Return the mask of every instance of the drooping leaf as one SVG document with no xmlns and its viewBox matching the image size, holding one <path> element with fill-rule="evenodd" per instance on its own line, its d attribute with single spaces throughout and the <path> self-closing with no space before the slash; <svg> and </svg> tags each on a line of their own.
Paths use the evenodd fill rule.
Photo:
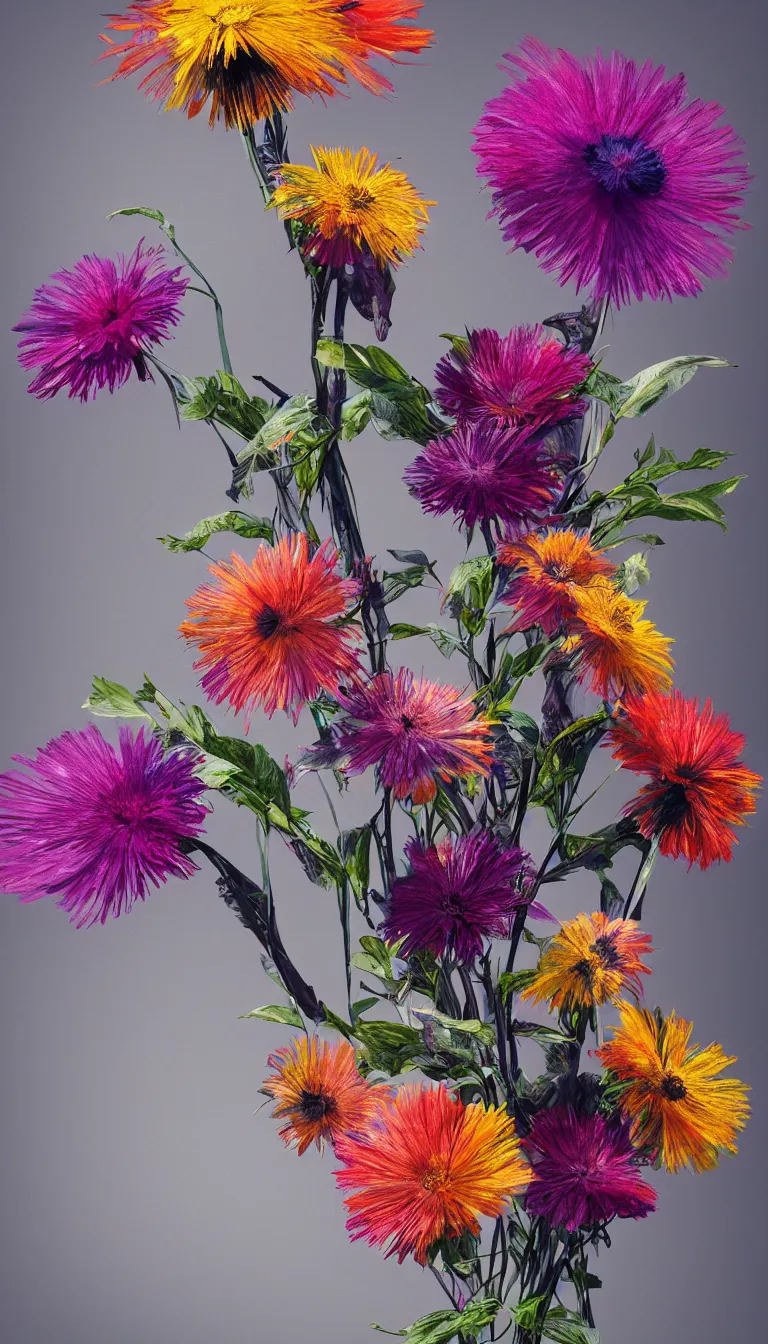
<svg viewBox="0 0 768 1344">
<path fill-rule="evenodd" d="M 361 1042 L 365 1049 L 372 1067 L 383 1070 L 393 1076 L 404 1070 L 420 1052 L 422 1044 L 420 1032 L 404 1023 L 383 1021 L 366 1022 L 357 1022 L 354 1029 L 354 1036 Z"/>
<path fill-rule="evenodd" d="M 263 539 L 272 543 L 274 539 L 274 530 L 271 520 L 252 516 L 238 510 L 231 510 L 220 514 L 203 519 L 181 538 L 170 535 L 158 538 L 170 552 L 193 552 L 202 550 L 215 533 L 230 532 L 245 539 Z"/>
<path fill-rule="evenodd" d="M 575 1313 L 563 1307 L 557 1307 L 547 1312 L 542 1328 L 543 1338 L 554 1341 L 554 1344 L 600 1344 L 600 1336 L 597 1330 L 590 1327 Z"/>
<path fill-rule="evenodd" d="M 404 623 L 395 623 L 390 626 L 389 637 L 395 641 L 417 636 L 424 636 L 430 639 L 443 655 L 448 658 L 457 650 L 462 648 L 461 640 L 450 632 L 432 622 L 423 627 Z"/>
<path fill-rule="evenodd" d="M 250 440 L 261 431 L 274 408 L 262 397 L 249 394 L 232 374 L 220 370 L 210 377 L 200 377 L 189 380 L 188 396 L 181 408 L 181 418 L 191 421 L 214 421 L 231 430 L 243 439 Z"/>
<path fill-rule="evenodd" d="M 102 717 L 135 718 L 154 721 L 132 693 L 124 686 L 101 677 L 94 677 L 90 695 L 82 707 L 95 715 Z"/>
<path fill-rule="evenodd" d="M 509 999 L 527 989 L 536 978 L 538 973 L 536 969 L 525 969 L 513 972 L 503 972 L 499 977 L 498 986 L 502 1003 L 506 1004 Z"/>
<path fill-rule="evenodd" d="M 249 478 L 253 472 L 279 466 L 284 455 L 294 463 L 316 450 L 321 450 L 333 435 L 333 428 L 325 416 L 320 415 L 313 399 L 305 393 L 289 399 L 284 405 L 274 410 L 261 428 L 238 454 L 238 466 L 233 479 L 233 486 L 247 492 Z"/>
<path fill-rule="evenodd" d="M 489 601 L 493 585 L 493 560 L 488 556 L 477 556 L 463 561 L 452 571 L 444 593 L 443 606 L 447 605 L 452 598 L 463 598 L 472 608 L 484 609 Z"/>
<path fill-rule="evenodd" d="M 295 1027 L 303 1029 L 304 1025 L 301 1017 L 295 1007 L 288 1005 L 268 1005 L 254 1009 L 248 1013 L 241 1016 L 241 1020 L 256 1019 Z"/>
<path fill-rule="evenodd" d="M 446 1015 L 434 1008 L 417 1007 L 413 1009 L 414 1015 L 421 1021 L 430 1021 L 436 1023 L 452 1033 L 460 1033 L 474 1037 L 483 1045 L 492 1046 L 496 1039 L 496 1030 L 492 1023 L 471 1019 L 457 1019 Z"/>
<path fill-rule="evenodd" d="M 371 422 L 381 436 L 388 439 L 405 438 L 424 445 L 437 435 L 445 432 L 451 425 L 434 405 L 430 391 L 415 379 L 388 353 L 379 346 L 361 346 L 322 339 L 318 344 L 316 356 L 319 363 L 329 368 L 343 368 L 350 380 L 370 393 L 369 403 Z"/>
<path fill-rule="evenodd" d="M 380 1325 L 371 1327 L 381 1332 L 405 1335 L 406 1344 L 448 1344 L 460 1335 L 465 1339 L 472 1339 L 494 1321 L 502 1309 L 502 1303 L 493 1297 L 471 1301 L 462 1311 L 447 1309 L 430 1313 L 416 1321 L 407 1331 L 395 1332 L 384 1331 Z"/>
</svg>

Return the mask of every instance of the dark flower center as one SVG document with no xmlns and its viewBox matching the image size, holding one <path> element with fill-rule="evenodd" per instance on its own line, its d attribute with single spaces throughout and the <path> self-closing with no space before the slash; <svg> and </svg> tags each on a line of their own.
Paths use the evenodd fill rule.
<svg viewBox="0 0 768 1344">
<path fill-rule="evenodd" d="M 147 800 L 143 796 L 115 799 L 110 809 L 110 818 L 116 825 L 131 829 L 141 824 L 152 811 Z"/>
<path fill-rule="evenodd" d="M 405 731 L 409 731 L 413 729 L 415 725 L 414 720 L 404 713 L 400 720 L 401 724 Z"/>
<path fill-rule="evenodd" d="M 544 574 L 558 582 L 568 582 L 572 576 L 570 566 L 559 562 L 551 561 L 544 565 Z"/>
<path fill-rule="evenodd" d="M 337 1105 L 335 1100 L 322 1091 L 314 1092 L 303 1090 L 300 1101 L 300 1108 L 303 1115 L 308 1121 L 319 1122 L 335 1112 Z"/>
<path fill-rule="evenodd" d="M 592 965 L 588 960 L 584 959 L 573 966 L 573 973 L 581 977 L 587 987 L 591 988 L 593 984 L 594 974 L 594 969 Z"/>
<path fill-rule="evenodd" d="M 659 152 L 647 146 L 638 136 L 613 136 L 605 133 L 598 143 L 589 144 L 584 151 L 584 157 L 590 171 L 607 193 L 614 194 L 630 193 L 644 197 L 657 195 L 663 188 L 667 171 Z"/>
<path fill-rule="evenodd" d="M 258 634 L 264 639 L 272 638 L 279 632 L 285 633 L 289 628 L 282 614 L 266 604 L 257 615 L 255 623 Z"/>
<path fill-rule="evenodd" d="M 590 947 L 589 951 L 598 957 L 603 967 L 607 969 L 612 969 L 619 966 L 621 959 L 615 945 L 615 940 L 612 935 L 600 935 Z"/>
<path fill-rule="evenodd" d="M 684 1099 L 687 1095 L 687 1090 L 682 1080 L 677 1075 L 671 1074 L 667 1074 L 660 1085 L 661 1094 L 667 1099 L 674 1102 Z"/>
<path fill-rule="evenodd" d="M 689 809 L 689 805 L 686 787 L 681 781 L 668 784 L 659 802 L 657 810 L 657 821 L 660 828 L 672 827 L 680 823 L 686 815 Z"/>
<path fill-rule="evenodd" d="M 206 62 L 200 72 L 205 89 L 210 92 L 222 91 L 236 102 L 238 94 L 250 94 L 259 84 L 268 87 L 278 84 L 277 73 L 272 65 L 254 50 L 240 50 L 236 57 L 226 62 L 223 47 L 214 56 L 210 63 Z"/>
<path fill-rule="evenodd" d="M 375 202 L 375 196 L 364 186 L 349 187 L 347 191 L 347 205 L 350 210 L 364 210 Z"/>
<path fill-rule="evenodd" d="M 443 896 L 443 906 L 446 912 L 453 916 L 460 917 L 464 917 L 466 912 L 461 894 L 453 891 L 446 891 Z"/>
</svg>

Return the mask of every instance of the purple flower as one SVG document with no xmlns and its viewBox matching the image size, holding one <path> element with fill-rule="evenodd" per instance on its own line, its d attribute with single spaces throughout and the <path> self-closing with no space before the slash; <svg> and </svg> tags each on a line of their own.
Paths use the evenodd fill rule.
<svg viewBox="0 0 768 1344">
<path fill-rule="evenodd" d="M 145 357 L 150 346 L 166 339 L 182 315 L 178 305 L 188 285 L 179 268 L 169 269 L 163 263 L 164 253 L 162 247 L 143 249 L 143 239 L 129 258 L 121 255 L 115 260 L 85 255 L 71 271 L 63 270 L 50 278 L 57 283 L 43 285 L 37 290 L 31 308 L 13 329 L 25 334 L 19 344 L 19 361 L 25 369 L 41 368 L 27 390 L 44 401 L 65 388 L 85 402 L 106 386 L 112 392 L 127 381 L 133 368 L 142 382 L 150 376 Z"/>
<path fill-rule="evenodd" d="M 188 878 L 197 868 L 180 849 L 180 842 L 200 835 L 207 809 L 198 801 L 206 786 L 193 773 L 196 755 L 178 750 L 165 755 L 158 740 L 124 727 L 119 730 L 119 754 L 92 724 L 82 732 L 67 732 L 38 751 L 36 759 L 13 758 L 32 772 L 10 771 L 0 777 L 0 889 L 18 894 L 23 902 L 53 895 L 79 928 L 128 911 L 136 899 L 145 899 L 150 882 L 157 887 L 170 876 Z"/>
<path fill-rule="evenodd" d="M 390 905 L 384 926 L 384 935 L 389 942 L 405 940 L 400 952 L 405 958 L 419 950 L 429 950 L 439 956 L 451 951 L 461 962 L 471 962 L 482 953 L 485 939 L 509 936 L 511 917 L 520 906 L 527 904 L 526 892 L 537 872 L 529 855 L 517 846 L 505 847 L 487 831 L 457 837 L 450 837 L 438 846 L 425 847 L 414 838 L 405 845 L 410 872 L 393 884 Z"/>
<path fill-rule="evenodd" d="M 348 717 L 335 732 L 340 755 L 346 757 L 348 774 L 356 775 L 375 765 L 380 784 L 400 799 L 410 796 L 416 804 L 435 798 L 438 780 L 488 774 L 492 758 L 489 723 L 485 717 L 476 713 L 474 704 L 455 687 L 414 678 L 412 671 L 402 668 L 395 674 L 388 672 L 378 674 L 367 683 L 336 694 Z"/>
<path fill-rule="evenodd" d="M 450 435 L 431 441 L 404 473 L 405 481 L 425 512 L 441 515 L 451 511 L 467 528 L 494 518 L 508 524 L 529 523 L 547 513 L 553 504 L 557 483 L 554 461 L 543 444 L 533 441 L 528 430 L 503 428 L 491 423 L 459 425 Z"/>
<path fill-rule="evenodd" d="M 557 272 L 560 282 L 593 287 L 595 297 L 612 299 L 617 305 L 648 295 L 654 299 L 699 293 L 706 278 L 725 274 L 733 252 L 723 238 L 744 226 L 737 213 L 749 180 L 741 145 L 731 127 L 717 125 L 723 109 L 716 104 L 688 100 L 684 75 L 666 81 L 664 68 L 647 63 L 641 69 L 618 52 L 583 63 L 564 50 L 554 52 L 533 38 L 524 40 L 520 54 L 507 54 L 513 81 L 501 95 L 488 103 L 474 132 L 479 174 L 488 180 L 505 238 L 515 247 L 534 252 L 544 270 Z"/>
<path fill-rule="evenodd" d="M 526 1208 L 530 1215 L 543 1217 L 553 1226 L 572 1231 L 614 1218 L 642 1218 L 655 1209 L 657 1192 L 638 1174 L 638 1154 L 631 1144 L 627 1123 L 596 1115 L 580 1115 L 563 1105 L 537 1114 L 532 1132 L 522 1142 L 535 1174 L 526 1194 Z"/>
<path fill-rule="evenodd" d="M 455 348 L 440 360 L 436 368 L 437 400 L 444 411 L 458 420 L 491 421 L 511 427 L 542 428 L 582 414 L 587 403 L 576 398 L 575 389 L 586 378 L 592 367 L 591 359 L 577 349 L 568 350 L 557 338 L 548 338 L 542 326 L 519 326 L 502 338 L 495 330 L 482 329 L 469 332 L 466 347 Z"/>
</svg>

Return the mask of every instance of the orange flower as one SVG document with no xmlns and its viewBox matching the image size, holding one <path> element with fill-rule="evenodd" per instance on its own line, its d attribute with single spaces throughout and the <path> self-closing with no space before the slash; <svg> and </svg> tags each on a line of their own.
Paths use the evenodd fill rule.
<svg viewBox="0 0 768 1344">
<path fill-rule="evenodd" d="M 581 536 L 572 530 L 549 530 L 544 536 L 533 531 L 518 541 L 500 543 L 497 554 L 500 564 L 517 570 L 502 599 L 503 603 L 518 608 L 519 616 L 509 629 L 522 630 L 539 624 L 548 635 L 553 635 L 576 610 L 575 596 L 578 591 L 591 585 L 596 579 L 613 577 L 616 572 L 615 566 L 598 550 L 591 546 L 588 536 Z"/>
<path fill-rule="evenodd" d="M 106 33 L 101 36 L 110 48 L 104 55 L 120 59 L 112 78 L 127 77 L 149 66 L 139 87 L 171 108 L 182 108 L 195 117 L 211 99 L 210 124 L 223 117 L 226 127 L 248 131 L 255 122 L 294 107 L 294 94 L 333 96 L 348 72 L 376 94 L 392 87 L 389 81 L 367 64 L 371 54 L 391 55 L 397 50 L 419 50 L 432 35 L 423 30 L 399 26 L 399 19 L 418 13 L 418 6 L 367 0 L 357 18 L 337 0 L 133 0 L 124 14 L 110 16 L 107 28 L 128 37 L 118 44 Z"/>
<path fill-rule="evenodd" d="M 665 1019 L 624 1002 L 620 1006 L 621 1026 L 614 1029 L 612 1039 L 597 1052 L 606 1068 L 627 1084 L 621 1095 L 621 1106 L 633 1121 L 633 1138 L 636 1144 L 657 1149 L 667 1170 L 677 1171 L 689 1166 L 698 1172 L 716 1167 L 721 1151 L 736 1153 L 735 1135 L 744 1127 L 749 1111 L 745 1085 L 735 1079 L 718 1077 L 722 1070 L 736 1061 L 714 1043 L 704 1048 L 689 1044 L 693 1025 L 672 1013 Z"/>
<path fill-rule="evenodd" d="M 351 1216 L 346 1224 L 353 1240 L 364 1238 L 373 1246 L 388 1246 L 387 1254 L 396 1254 L 400 1263 L 411 1253 L 420 1264 L 425 1264 L 430 1247 L 442 1237 L 456 1237 L 467 1231 L 479 1234 L 479 1216 L 499 1217 L 509 1199 L 526 1188 L 530 1174 L 521 1154 L 513 1122 L 505 1109 L 462 1104 L 444 1086 L 435 1089 L 406 1086 L 397 1091 L 393 1100 L 381 1111 L 373 1127 L 359 1138 L 346 1137 L 338 1142 L 335 1150 L 345 1167 L 335 1175 L 340 1188 L 354 1191 L 345 1201 Z"/>
<path fill-rule="evenodd" d="M 200 648 L 202 656 L 194 666 L 205 670 L 200 683 L 208 696 L 219 703 L 227 699 L 236 712 L 250 713 L 260 703 L 270 717 L 277 709 L 292 710 L 295 722 L 303 704 L 323 689 L 333 692 L 340 678 L 355 677 L 358 671 L 357 653 L 352 646 L 359 636 L 355 628 L 333 623 L 344 614 L 357 592 L 356 581 L 341 578 L 336 571 L 339 555 L 329 539 L 309 559 L 306 535 L 282 537 L 274 547 L 263 544 L 250 564 L 234 553 L 230 563 L 214 563 L 209 570 L 217 582 L 201 586 L 187 603 L 192 618 L 180 626 L 181 635 Z"/>
<path fill-rule="evenodd" d="M 592 691 L 607 698 L 625 693 L 640 695 L 669 687 L 672 681 L 669 647 L 673 640 L 660 634 L 651 622 L 642 618 L 647 603 L 631 599 L 608 583 L 598 581 L 588 587 L 574 590 L 575 614 L 569 626 L 574 645 L 580 653 L 579 678 L 590 682 Z"/>
<path fill-rule="evenodd" d="M 521 996 L 537 1002 L 547 999 L 553 1008 L 590 1007 L 616 1000 L 627 987 L 639 995 L 641 991 L 640 975 L 651 973 L 640 958 L 652 950 L 650 935 L 641 931 L 635 921 L 609 918 L 606 914 L 598 912 L 591 915 L 584 913 L 563 924 L 540 959 L 536 978 Z"/>
<path fill-rule="evenodd" d="M 268 1065 L 276 1071 L 263 1083 L 263 1089 L 277 1101 L 272 1116 L 286 1122 L 278 1132 L 286 1144 L 296 1146 L 300 1157 L 313 1142 L 321 1149 L 324 1141 L 335 1142 L 340 1136 L 364 1131 L 389 1093 L 388 1087 L 372 1087 L 357 1071 L 354 1048 L 346 1041 L 331 1044 L 315 1038 L 297 1038 L 268 1057 Z"/>
</svg>

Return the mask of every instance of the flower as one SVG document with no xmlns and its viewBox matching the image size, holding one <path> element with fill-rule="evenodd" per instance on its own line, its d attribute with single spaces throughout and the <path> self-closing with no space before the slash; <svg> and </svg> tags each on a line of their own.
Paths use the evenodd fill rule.
<svg viewBox="0 0 768 1344">
<path fill-rule="evenodd" d="M 624 304 L 647 295 L 654 299 L 699 293 L 706 278 L 725 274 L 733 252 L 723 239 L 743 226 L 737 212 L 749 180 L 741 143 L 730 127 L 717 125 L 723 109 L 716 104 L 688 100 L 684 75 L 666 81 L 664 67 L 638 66 L 619 53 L 582 63 L 564 50 L 553 52 L 534 38 L 526 38 L 519 54 L 507 54 L 512 83 L 486 106 L 474 133 L 478 170 L 493 188 L 493 209 L 511 246 L 534 252 L 544 270 L 556 272 L 561 284 L 574 279 L 578 289 L 589 284 L 596 298 Z"/>
<path fill-rule="evenodd" d="M 533 440 L 528 431 L 504 429 L 490 424 L 467 425 L 457 427 L 451 434 L 431 441 L 404 473 L 405 481 L 425 512 L 440 515 L 451 511 L 466 528 L 495 518 L 504 523 L 530 525 L 532 520 L 551 509 L 557 485 L 554 463 L 542 445 Z"/>
<path fill-rule="evenodd" d="M 54 273 L 50 283 L 37 288 L 31 307 L 13 330 L 24 334 L 19 344 L 19 361 L 25 369 L 41 368 L 27 390 L 41 400 L 48 400 L 64 388 L 85 403 L 105 386 L 112 392 L 127 381 L 133 368 L 142 382 L 150 377 L 145 356 L 152 346 L 167 339 L 182 315 L 179 306 L 188 284 L 179 267 L 168 269 L 162 247 L 144 249 L 142 240 L 129 258 L 119 254 L 116 260 L 86 254 L 72 269 Z"/>
<path fill-rule="evenodd" d="M 418 28 L 402 23 L 405 19 L 417 18 L 424 0 L 359 0 L 344 9 L 344 18 L 355 37 L 365 50 L 365 56 L 375 55 L 387 58 L 392 62 L 401 63 L 396 54 L 407 52 L 417 54 L 431 45 L 435 33 L 431 30 Z M 383 75 L 351 55 L 346 58 L 347 69 L 366 87 L 374 93 L 392 92 L 395 86 Z"/>
<path fill-rule="evenodd" d="M 233 552 L 230 563 L 220 562 L 208 567 L 216 583 L 202 585 L 187 602 L 191 617 L 179 627 L 182 636 L 200 648 L 202 655 L 194 667 L 204 669 L 201 684 L 206 694 L 217 703 L 227 700 L 237 713 L 244 709 L 247 719 L 258 704 L 271 717 L 277 709 L 292 711 L 296 722 L 303 704 L 323 690 L 334 691 L 340 678 L 357 675 L 358 663 L 354 645 L 359 636 L 354 627 L 335 625 L 335 619 L 344 616 L 357 593 L 356 581 L 341 578 L 335 570 L 340 556 L 329 539 L 310 557 L 306 535 L 283 536 L 274 546 L 261 545 L 250 564 Z"/>
<path fill-rule="evenodd" d="M 583 414 L 587 403 L 578 399 L 577 389 L 592 368 L 591 359 L 577 349 L 567 349 L 558 339 L 548 338 L 543 326 L 517 326 L 503 339 L 495 330 L 482 329 L 469 332 L 467 338 L 440 360 L 435 370 L 438 402 L 445 412 L 460 421 L 492 421 L 511 427 L 541 428 Z"/>
<path fill-rule="evenodd" d="M 580 655 L 579 679 L 590 683 L 592 690 L 603 697 L 624 693 L 641 695 L 671 686 L 673 662 L 668 651 L 673 640 L 660 634 L 651 622 L 642 618 L 647 602 L 631 599 L 608 583 L 597 582 L 572 592 L 576 612 L 569 627 Z"/>
<path fill-rule="evenodd" d="M 553 1227 L 562 1227 L 569 1231 L 619 1218 L 641 1218 L 655 1210 L 657 1194 L 640 1175 L 637 1168 L 638 1156 L 631 1142 L 628 1125 L 609 1120 L 598 1114 L 579 1115 L 567 1106 L 559 1105 L 550 1110 L 537 1113 L 531 1133 L 523 1141 L 523 1148 L 533 1167 L 533 1177 L 525 1197 L 526 1210 L 532 1216 L 545 1218 Z"/>
<path fill-rule="evenodd" d="M 711 701 L 707 700 L 701 710 L 697 699 L 687 700 L 679 689 L 670 695 L 650 694 L 641 700 L 631 699 L 624 707 L 626 712 L 613 722 L 607 744 L 625 769 L 651 778 L 624 810 L 636 819 L 645 838 L 659 837 L 661 852 L 666 856 L 687 858 L 690 867 L 695 861 L 703 869 L 720 860 L 730 861 L 735 837 L 731 828 L 744 823 L 746 816 L 756 810 L 753 795 L 763 780 L 738 759 L 745 745 L 744 736 L 731 730 L 728 715 L 715 715 Z"/>
<path fill-rule="evenodd" d="M 205 786 L 194 774 L 195 756 L 181 750 L 165 754 L 159 741 L 140 730 L 135 737 L 127 726 L 119 729 L 119 753 L 93 725 L 78 733 L 67 732 L 37 751 L 35 759 L 13 758 L 31 772 L 10 771 L 0 776 L 0 888 L 17 894 L 26 902 L 52 895 L 78 928 L 128 912 L 136 899 L 145 900 L 150 882 L 157 887 L 170 876 L 187 878 L 197 869 L 182 850 L 182 842 L 200 835 L 207 810 L 199 800 Z"/>
<path fill-rule="evenodd" d="M 471 962 L 482 953 L 485 939 L 509 936 L 510 918 L 519 907 L 526 904 L 526 890 L 535 876 L 535 868 L 528 854 L 516 845 L 506 848 L 490 833 L 482 832 L 458 837 L 449 837 L 439 846 L 426 846 L 412 838 L 405 847 L 410 867 L 409 875 L 394 882 L 384 928 L 386 940 L 392 942 L 403 940 L 399 955 L 407 957 L 418 950 L 431 950 L 438 957 L 452 951 L 460 962 Z"/>
<path fill-rule="evenodd" d="M 391 83 L 367 63 L 373 53 L 391 56 L 398 50 L 420 50 L 432 35 L 423 30 L 400 26 L 400 19 L 414 16 L 419 7 L 380 0 L 365 0 L 358 18 L 338 0 L 133 0 L 124 14 L 109 16 L 108 29 L 127 38 L 117 43 L 107 33 L 101 34 L 109 50 L 103 56 L 119 59 L 111 78 L 127 77 L 149 67 L 138 87 L 170 109 L 182 108 L 195 117 L 211 98 L 210 125 L 222 116 L 227 127 L 247 131 L 258 121 L 294 107 L 294 94 L 333 96 L 348 72 L 375 94 L 391 89 Z"/>
<path fill-rule="evenodd" d="M 305 250 L 317 263 L 337 267 L 350 265 L 369 253 L 380 266 L 399 263 L 414 252 L 428 220 L 428 206 L 436 204 L 422 198 L 404 174 L 387 164 L 379 167 L 377 157 L 364 148 L 353 155 L 351 149 L 310 147 L 316 167 L 283 163 L 279 169 L 279 184 L 274 193 L 273 202 L 283 220 L 298 220 L 310 231 Z"/>
<path fill-rule="evenodd" d="M 641 958 L 652 950 L 650 935 L 641 931 L 635 921 L 624 919 L 610 919 L 605 913 L 581 914 L 563 924 L 559 933 L 554 936 L 539 963 L 535 979 L 524 991 L 522 997 L 537 1002 L 548 999 L 552 1008 L 592 1007 L 609 1001 L 616 1002 L 624 990 L 629 989 L 639 996 L 641 991 L 640 975 L 651 973 Z"/>
<path fill-rule="evenodd" d="M 540 536 L 534 530 L 518 540 L 502 542 L 497 549 L 499 563 L 517 571 L 500 600 L 507 605 L 516 607 L 519 614 L 511 630 L 526 630 L 537 624 L 551 637 L 576 611 L 575 594 L 600 579 L 611 579 L 616 573 L 616 569 L 601 551 L 592 546 L 588 536 L 565 529 L 548 531 Z"/>
<path fill-rule="evenodd" d="M 419 1263 L 426 1264 L 429 1248 L 441 1238 L 456 1237 L 467 1231 L 479 1234 L 479 1216 L 500 1216 L 508 1200 L 523 1189 L 528 1178 L 512 1121 L 504 1109 L 460 1102 L 446 1088 L 400 1087 L 391 1103 L 382 1109 L 373 1127 L 361 1138 L 345 1137 L 337 1142 L 336 1153 L 344 1165 L 335 1175 L 340 1189 L 355 1191 L 344 1200 L 351 1216 L 346 1224 L 353 1240 L 363 1238 L 372 1246 L 388 1246 L 387 1255 L 396 1254 L 400 1263 L 411 1253 Z"/>
<path fill-rule="evenodd" d="M 336 737 L 341 754 L 347 757 L 347 772 L 356 775 L 375 765 L 381 786 L 392 789 L 395 798 L 412 797 L 414 802 L 425 802 L 435 796 L 437 781 L 489 774 L 492 753 L 489 723 L 484 716 L 475 714 L 473 703 L 455 687 L 415 678 L 411 671 L 402 667 L 395 675 L 390 671 L 375 675 L 366 685 L 338 691 L 338 698 L 347 716 Z"/>
<path fill-rule="evenodd" d="M 334 1143 L 339 1136 L 364 1131 L 389 1093 L 387 1087 L 372 1087 L 358 1072 L 354 1048 L 345 1040 L 331 1044 L 314 1037 L 296 1039 L 269 1056 L 268 1063 L 276 1072 L 264 1081 L 263 1089 L 277 1101 L 272 1116 L 285 1122 L 279 1132 L 285 1143 L 296 1146 L 300 1157 L 313 1142 L 321 1149 L 324 1139 Z"/>
<path fill-rule="evenodd" d="M 633 1123 L 632 1136 L 634 1143 L 658 1152 L 665 1167 L 674 1172 L 689 1166 L 698 1172 L 716 1167 L 721 1151 L 736 1153 L 735 1135 L 744 1127 L 749 1111 L 744 1084 L 735 1079 L 717 1076 L 736 1059 L 725 1055 L 718 1043 L 703 1047 L 689 1044 L 693 1025 L 672 1012 L 666 1019 L 624 1002 L 620 1007 L 621 1026 L 613 1028 L 612 1039 L 596 1052 L 607 1069 L 626 1085 L 621 1094 L 621 1106 Z"/>
</svg>

